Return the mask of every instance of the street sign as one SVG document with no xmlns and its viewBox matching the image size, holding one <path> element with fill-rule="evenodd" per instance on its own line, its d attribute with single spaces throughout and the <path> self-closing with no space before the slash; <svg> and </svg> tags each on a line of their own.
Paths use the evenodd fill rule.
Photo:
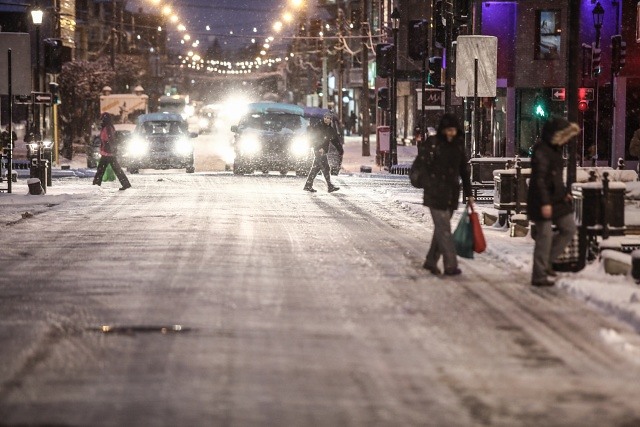
<svg viewBox="0 0 640 427">
<path fill-rule="evenodd" d="M 53 98 L 51 93 L 41 92 L 32 92 L 32 95 L 33 103 L 38 104 L 51 104 Z"/>
<path fill-rule="evenodd" d="M 31 75 L 31 48 L 30 35 L 27 33 L 18 33 L 0 32 L 0 95 L 9 95 L 8 86 L 9 86 L 8 77 L 8 50 L 11 49 L 12 74 L 12 95 L 28 95 L 32 89 Z"/>
<path fill-rule="evenodd" d="M 443 108 L 443 91 L 438 89 L 427 89 L 426 92 L 425 106 L 425 110 L 439 110 Z M 418 110 L 422 110 L 422 91 L 419 89 L 417 89 L 417 106 Z"/>
<path fill-rule="evenodd" d="M 31 96 L 27 95 L 15 95 L 14 98 L 14 103 L 17 104 L 31 104 L 32 100 L 31 101 Z"/>
<path fill-rule="evenodd" d="M 495 97 L 497 88 L 497 53 L 498 41 L 497 37 L 489 36 L 460 36 L 457 38 L 456 59 L 456 95 L 460 97 L 471 97 L 475 96 L 476 59 L 478 64 L 477 75 L 478 80 L 477 85 L 478 91 L 477 96 L 482 97 Z"/>
<path fill-rule="evenodd" d="M 566 99 L 566 89 L 564 88 L 553 88 L 552 91 L 552 100 L 555 101 L 559 101 L 564 102 Z"/>
</svg>

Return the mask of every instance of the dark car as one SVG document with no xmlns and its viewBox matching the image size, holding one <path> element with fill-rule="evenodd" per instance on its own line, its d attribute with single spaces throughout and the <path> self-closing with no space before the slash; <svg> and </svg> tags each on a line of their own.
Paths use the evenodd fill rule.
<svg viewBox="0 0 640 427">
<path fill-rule="evenodd" d="M 100 148 L 101 142 L 99 134 L 93 136 L 88 148 L 87 155 L 87 168 L 96 168 L 101 156 L 100 153 Z M 125 141 L 131 134 L 135 128 L 134 124 L 124 123 L 126 124 L 116 124 L 114 125 L 116 132 L 116 143 L 118 147 L 121 147 Z"/>
<path fill-rule="evenodd" d="M 240 121 L 238 125 L 231 128 L 234 133 L 234 144 L 235 158 L 233 168 L 234 174 L 250 174 L 257 170 L 266 173 L 270 171 L 278 171 L 283 175 L 294 170 L 298 176 L 306 176 L 311 166 L 313 159 L 313 155 L 306 131 L 308 123 L 304 118 L 304 110 L 300 107 L 294 105 L 264 102 L 260 103 L 249 104 L 248 111 Z"/>
<path fill-rule="evenodd" d="M 304 115 L 309 122 L 309 126 L 314 126 L 323 120 L 325 114 L 329 112 L 332 116 L 332 121 L 331 125 L 337 132 L 339 136 L 341 145 L 344 146 L 344 133 L 337 117 L 331 110 L 315 107 L 304 107 Z M 331 143 L 329 146 L 329 151 L 327 155 L 332 175 L 338 175 L 341 168 L 343 157 Z"/>
<path fill-rule="evenodd" d="M 187 123 L 180 115 L 171 113 L 152 113 L 139 116 L 135 130 L 124 144 L 123 161 L 130 173 L 138 173 L 140 169 L 186 169 L 187 174 L 195 172 L 194 163 L 194 149 L 191 138 L 197 137 L 198 133 L 189 133 Z"/>
</svg>

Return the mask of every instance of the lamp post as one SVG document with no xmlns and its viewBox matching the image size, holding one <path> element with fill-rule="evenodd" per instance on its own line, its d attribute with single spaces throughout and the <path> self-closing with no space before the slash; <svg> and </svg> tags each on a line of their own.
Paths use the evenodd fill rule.
<svg viewBox="0 0 640 427">
<path fill-rule="evenodd" d="M 391 95 L 390 144 L 389 169 L 392 165 L 397 164 L 397 81 L 398 59 L 398 38 L 400 19 L 400 13 L 397 7 L 394 8 L 390 16 L 392 27 L 394 51 L 393 52 L 393 66 L 391 80 Z"/>
<path fill-rule="evenodd" d="M 594 140 L 596 151 L 596 165 L 598 159 L 599 149 L 598 151 L 599 133 L 599 73 L 594 73 L 595 87 L 594 93 L 595 115 Z M 593 23 L 596 32 L 595 39 L 595 48 L 600 49 L 601 30 L 603 23 L 603 19 L 605 11 L 599 1 L 592 11 Z"/>
<path fill-rule="evenodd" d="M 36 32 L 36 56 L 35 79 L 35 91 L 41 91 L 41 77 L 40 54 L 40 27 L 43 21 L 43 10 L 36 4 L 35 8 L 31 10 L 31 16 Z M 33 126 L 35 127 L 35 131 L 39 134 L 41 129 L 40 124 L 40 104 L 33 104 Z"/>
</svg>

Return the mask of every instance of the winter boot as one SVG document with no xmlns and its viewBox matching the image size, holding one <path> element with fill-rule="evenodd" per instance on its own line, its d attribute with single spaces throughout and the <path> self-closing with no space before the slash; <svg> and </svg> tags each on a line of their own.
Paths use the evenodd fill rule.
<svg viewBox="0 0 640 427">
<path fill-rule="evenodd" d="M 309 191 L 307 192 L 314 193 L 318 191 L 313 188 L 313 187 L 309 185 L 305 185 L 303 189 L 305 191 Z"/>
<path fill-rule="evenodd" d="M 553 287 L 555 283 L 552 281 L 548 279 L 543 279 L 545 280 L 536 281 L 532 281 L 531 285 L 535 287 Z"/>
<path fill-rule="evenodd" d="M 336 186 L 332 185 L 334 184 L 329 183 L 328 186 L 328 192 L 331 193 L 339 190 L 340 188 Z"/>
</svg>

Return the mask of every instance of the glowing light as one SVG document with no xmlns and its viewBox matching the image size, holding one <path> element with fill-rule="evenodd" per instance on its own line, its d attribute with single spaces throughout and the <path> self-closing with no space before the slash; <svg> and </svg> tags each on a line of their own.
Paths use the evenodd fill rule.
<svg viewBox="0 0 640 427">
<path fill-rule="evenodd" d="M 183 24 L 179 24 L 177 27 L 178 30 L 181 31 L 186 31 L 186 26 Z"/>
<path fill-rule="evenodd" d="M 184 40 L 187 41 L 191 40 L 191 36 L 189 34 L 185 34 L 183 37 Z"/>
<path fill-rule="evenodd" d="M 207 25 L 206 28 L 207 31 L 211 31 L 209 30 L 211 29 L 209 25 Z"/>
<path fill-rule="evenodd" d="M 303 6 L 304 4 L 304 0 L 290 0 L 291 5 L 297 8 L 299 8 Z"/>
<path fill-rule="evenodd" d="M 262 55 L 266 55 L 266 51 L 265 50 L 261 50 L 260 53 Z"/>
<path fill-rule="evenodd" d="M 293 18 L 293 14 L 289 12 L 285 12 L 282 17 L 283 20 L 287 23 L 288 23 L 292 22 Z"/>
<path fill-rule="evenodd" d="M 170 22 L 175 24 L 176 23 L 179 21 L 179 17 L 175 14 L 174 14 L 169 18 L 170 20 Z"/>
<path fill-rule="evenodd" d="M 162 0 L 151 0 L 151 3 L 155 5 L 159 5 L 161 1 Z"/>
<path fill-rule="evenodd" d="M 164 6 L 162 9 L 162 13 L 165 15 L 170 15 L 172 12 L 172 10 L 170 6 Z"/>
<path fill-rule="evenodd" d="M 271 46 L 267 43 L 266 43 L 262 46 L 266 49 L 269 49 L 270 47 Z"/>
<path fill-rule="evenodd" d="M 283 26 L 282 22 L 278 21 L 273 24 L 273 30 L 277 32 L 279 32 L 281 31 Z"/>
</svg>

